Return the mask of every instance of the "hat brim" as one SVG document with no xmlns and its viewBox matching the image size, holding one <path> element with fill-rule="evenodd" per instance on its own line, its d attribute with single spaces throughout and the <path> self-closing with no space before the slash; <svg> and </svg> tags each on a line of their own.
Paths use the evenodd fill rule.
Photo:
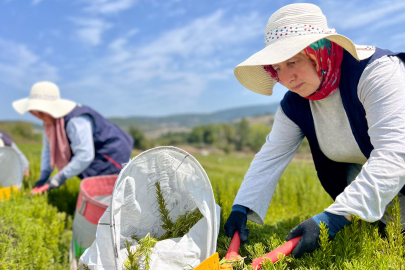
<svg viewBox="0 0 405 270">
<path fill-rule="evenodd" d="M 250 90 L 263 95 L 271 95 L 273 88 L 277 81 L 270 77 L 268 73 L 263 69 L 262 65 L 270 65 L 283 62 L 289 59 L 297 54 L 311 44 L 321 39 L 325 38 L 339 45 L 349 52 L 352 56 L 358 60 L 362 60 L 371 56 L 374 52 L 374 50 L 358 50 L 356 46 L 351 40 L 344 36 L 337 34 L 313 34 L 309 35 L 286 37 L 269 45 L 265 48 L 250 57 L 235 68 L 234 73 L 238 81 L 244 86 Z"/>
<path fill-rule="evenodd" d="M 18 113 L 23 114 L 28 111 L 32 110 L 39 111 L 47 113 L 56 119 L 66 116 L 69 113 L 75 108 L 77 104 L 73 101 L 62 99 L 51 101 L 46 100 L 34 99 L 24 98 L 26 99 L 21 99 L 16 101 L 12 103 L 13 107 Z"/>
</svg>

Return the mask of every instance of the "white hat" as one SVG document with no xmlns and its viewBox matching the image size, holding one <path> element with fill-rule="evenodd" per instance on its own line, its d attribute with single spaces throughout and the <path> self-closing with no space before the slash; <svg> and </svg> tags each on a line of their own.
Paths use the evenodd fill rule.
<svg viewBox="0 0 405 270">
<path fill-rule="evenodd" d="M 325 38 L 341 46 L 359 61 L 368 58 L 375 52 L 375 48 L 371 46 L 363 46 L 355 45 L 351 40 L 344 36 L 337 34 L 335 30 L 328 28 L 326 18 L 318 6 L 311 4 L 301 3 L 288 5 L 283 7 L 274 13 L 270 18 L 265 29 L 265 48 L 253 55 L 235 68 L 234 73 L 239 82 L 247 88 L 255 92 L 266 95 L 271 95 L 276 81 L 264 70 L 263 65 L 269 65 L 283 62 L 294 56 L 311 44 L 321 39 Z"/>
<path fill-rule="evenodd" d="M 13 102 L 13 106 L 15 110 L 21 114 L 31 110 L 39 111 L 47 113 L 54 118 L 60 118 L 65 116 L 75 108 L 76 103 L 71 101 L 60 98 L 59 88 L 54 83 L 48 82 L 39 82 L 34 84 L 31 90 L 30 95 L 28 98 L 21 99 Z"/>
</svg>

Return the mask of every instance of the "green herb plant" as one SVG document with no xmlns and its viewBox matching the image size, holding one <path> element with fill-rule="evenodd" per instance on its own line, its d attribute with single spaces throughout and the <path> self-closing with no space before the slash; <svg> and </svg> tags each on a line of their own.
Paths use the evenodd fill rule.
<svg viewBox="0 0 405 270">
<path fill-rule="evenodd" d="M 26 145 L 18 144 L 19 148 L 24 152 L 30 163 L 30 176 L 24 178 L 23 187 L 17 194 L 12 194 L 11 200 L 0 201 L 0 270 L 7 269 L 69 269 L 68 255 L 71 237 L 71 216 L 74 209 L 80 181 L 76 179 L 68 180 L 65 188 L 46 194 L 33 196 L 29 193 L 39 176 L 41 145 Z M 324 236 L 326 232 L 321 233 L 320 249 L 299 259 L 289 256 L 282 257 L 275 265 L 269 261 L 263 264 L 262 269 L 298 269 L 302 270 L 331 269 L 377 270 L 382 269 L 405 269 L 405 242 L 403 234 L 398 201 L 394 200 L 393 207 L 388 208 L 389 216 L 387 226 L 378 221 L 373 223 L 362 221 L 357 217 L 352 217 L 352 223 L 338 233 L 332 242 Z M 249 221 L 247 226 L 250 230 L 248 242 L 240 247 L 239 254 L 245 259 L 234 270 L 249 269 L 252 260 L 265 254 L 284 243 L 289 231 L 303 221 L 321 212 L 334 202 L 320 185 L 312 160 L 294 158 L 284 171 L 278 183 L 262 226 Z M 234 199 L 253 158 L 252 154 L 234 153 L 227 155 L 209 153 L 209 156 L 196 154 L 194 156 L 200 163 L 209 177 L 213 189 L 216 202 L 221 207 L 220 228 L 217 244 L 217 248 L 220 258 L 224 257 L 231 239 L 225 236 L 224 225 L 230 213 Z M 173 227 L 177 221 L 171 224 L 162 222 L 170 231 L 177 231 Z"/>
<path fill-rule="evenodd" d="M 159 182 L 155 182 L 157 200 L 159 208 L 158 210 L 160 214 L 160 219 L 162 223 L 162 228 L 166 231 L 160 238 L 155 235 L 151 236 L 149 232 L 145 237 L 140 239 L 137 235 L 131 235 L 132 240 L 135 240 L 138 245 L 133 249 L 131 249 L 131 243 L 127 240 L 126 246 L 128 257 L 124 264 L 124 268 L 127 270 L 136 270 L 141 269 L 150 270 L 150 260 L 153 248 L 158 241 L 174 238 L 181 237 L 188 233 L 190 230 L 203 216 L 197 208 L 197 210 L 179 215 L 176 221 L 174 221 L 169 217 L 170 212 L 167 208 L 167 204 L 164 198 Z"/>
</svg>

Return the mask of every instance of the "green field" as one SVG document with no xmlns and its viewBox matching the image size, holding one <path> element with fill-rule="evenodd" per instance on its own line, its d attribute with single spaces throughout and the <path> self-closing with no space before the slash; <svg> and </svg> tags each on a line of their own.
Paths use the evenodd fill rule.
<svg viewBox="0 0 405 270">
<path fill-rule="evenodd" d="M 25 153 L 30 161 L 31 176 L 24 180 L 25 189 L 18 194 L 14 194 L 11 200 L 0 202 L 0 269 L 68 269 L 68 250 L 70 243 L 72 217 L 75 207 L 80 182 L 78 178 L 68 180 L 66 185 L 45 195 L 39 196 L 24 195 L 33 185 L 39 174 L 41 145 L 21 145 L 20 149 Z M 339 233 L 333 242 L 322 241 L 322 249 L 300 259 L 286 257 L 275 264 L 267 263 L 261 269 L 401 269 L 405 263 L 404 255 L 405 249 L 404 240 L 400 225 L 398 209 L 394 209 L 393 222 L 388 225 L 385 231 L 379 230 L 377 224 L 355 221 Z M 248 242 L 240 248 L 240 254 L 245 257 L 245 263 L 249 264 L 252 259 L 265 254 L 284 242 L 285 237 L 291 229 L 302 221 L 322 211 L 333 202 L 322 188 L 316 176 L 313 163 L 305 160 L 293 160 L 281 178 L 274 195 L 263 226 L 248 222 L 250 233 Z M 218 251 L 222 259 L 231 241 L 225 236 L 223 226 L 230 212 L 234 198 L 254 155 L 223 155 L 195 156 L 206 171 L 211 181 L 217 203 L 221 206 L 221 229 L 218 241 Z M 242 265 L 233 268 L 237 269 L 250 268 Z"/>
</svg>

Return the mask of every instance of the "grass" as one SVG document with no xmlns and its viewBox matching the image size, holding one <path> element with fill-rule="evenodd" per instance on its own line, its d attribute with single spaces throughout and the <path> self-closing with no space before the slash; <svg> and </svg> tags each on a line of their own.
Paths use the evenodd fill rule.
<svg viewBox="0 0 405 270">
<path fill-rule="evenodd" d="M 43 269 L 68 267 L 66 259 L 72 218 L 79 189 L 80 180 L 76 178 L 67 181 L 65 186 L 42 196 L 31 196 L 21 193 L 11 200 L 0 202 L 0 269 Z M 333 242 L 323 241 L 321 249 L 300 259 L 285 257 L 274 265 L 269 261 L 261 269 L 404 269 L 405 261 L 404 256 L 405 246 L 400 222 L 398 208 L 394 208 L 393 220 L 383 232 L 377 223 L 369 223 L 356 220 L 338 234 Z M 313 163 L 305 160 L 293 160 L 282 176 L 276 189 L 263 226 L 248 221 L 250 232 L 248 243 L 241 246 L 240 253 L 245 259 L 245 265 L 233 269 L 248 269 L 252 259 L 263 255 L 283 243 L 288 232 L 302 221 L 321 212 L 333 202 L 328 194 L 324 191 L 317 178 Z M 194 155 L 206 171 L 211 181 L 216 201 L 221 207 L 221 228 L 218 239 L 218 251 L 221 259 L 224 256 L 231 240 L 225 236 L 223 226 L 231 210 L 232 204 L 244 176 L 250 165 L 254 155 L 232 154 L 234 155 Z M 20 149 L 25 153 L 30 161 L 31 176 L 24 180 L 25 191 L 30 190 L 39 175 L 41 146 L 20 145 Z M 46 238 L 51 236 L 53 242 L 48 243 Z M 29 224 L 37 224 L 30 228 Z"/>
</svg>

